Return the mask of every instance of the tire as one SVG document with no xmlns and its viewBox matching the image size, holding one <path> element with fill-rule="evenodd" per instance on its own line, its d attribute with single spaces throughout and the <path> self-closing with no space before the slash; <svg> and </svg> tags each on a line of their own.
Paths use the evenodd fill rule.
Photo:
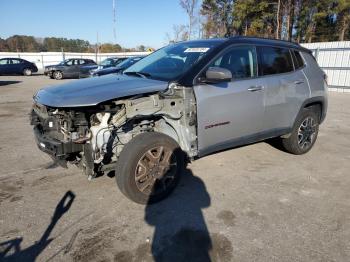
<svg viewBox="0 0 350 262">
<path fill-rule="evenodd" d="M 32 74 L 32 70 L 29 68 L 25 68 L 23 71 L 23 75 L 26 76 L 31 76 Z"/>
<path fill-rule="evenodd" d="M 59 80 L 61 80 L 63 77 L 63 75 L 61 71 L 54 71 L 52 75 L 54 79 Z"/>
<path fill-rule="evenodd" d="M 282 146 L 287 152 L 298 155 L 304 154 L 308 152 L 313 146 L 317 138 L 319 127 L 319 115 L 311 108 L 304 108 L 297 118 L 295 122 L 290 137 L 282 139 Z"/>
<path fill-rule="evenodd" d="M 175 140 L 165 134 L 153 132 L 139 134 L 125 145 L 118 159 L 116 167 L 116 178 L 117 184 L 122 193 L 128 198 L 133 201 L 140 204 L 150 204 L 160 201 L 168 196 L 176 186 L 180 178 L 184 165 L 184 154 Z"/>
</svg>

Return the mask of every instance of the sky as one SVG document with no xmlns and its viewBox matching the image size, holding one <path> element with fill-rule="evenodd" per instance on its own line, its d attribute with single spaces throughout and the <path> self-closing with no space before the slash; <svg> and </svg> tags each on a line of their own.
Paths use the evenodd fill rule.
<svg viewBox="0 0 350 262">
<path fill-rule="evenodd" d="M 179 0 L 116 0 L 116 40 L 114 39 L 113 28 L 113 17 L 112 0 L 0 0 L 0 38 L 6 38 L 15 34 L 24 35 L 31 35 L 37 37 L 61 37 L 87 40 L 92 44 L 96 43 L 97 33 L 98 31 L 99 42 L 117 43 L 124 47 L 135 47 L 142 44 L 146 46 L 157 48 L 161 47 L 166 44 L 166 33 L 172 33 L 172 28 L 174 24 L 187 24 L 188 19 L 184 11 L 179 4 Z"/>
</svg>

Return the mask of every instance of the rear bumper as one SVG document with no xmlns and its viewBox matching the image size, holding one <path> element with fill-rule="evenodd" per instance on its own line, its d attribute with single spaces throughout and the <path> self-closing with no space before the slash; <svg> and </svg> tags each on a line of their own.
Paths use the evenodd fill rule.
<svg viewBox="0 0 350 262">
<path fill-rule="evenodd" d="M 69 155 L 73 153 L 77 153 L 83 151 L 83 145 L 81 144 L 77 144 L 70 142 L 64 142 L 56 140 L 46 136 L 41 132 L 37 126 L 35 126 L 34 129 L 34 133 L 37 145 L 40 150 L 56 158 L 64 159 L 68 157 Z"/>
</svg>

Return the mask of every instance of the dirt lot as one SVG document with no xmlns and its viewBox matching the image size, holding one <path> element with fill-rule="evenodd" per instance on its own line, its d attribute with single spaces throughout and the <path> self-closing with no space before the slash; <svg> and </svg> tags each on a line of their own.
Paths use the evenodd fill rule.
<svg viewBox="0 0 350 262">
<path fill-rule="evenodd" d="M 167 200 L 153 206 L 143 206 L 131 202 L 118 191 L 113 177 L 104 176 L 89 182 L 76 168 L 64 169 L 53 165 L 49 157 L 37 150 L 28 117 L 33 93 L 43 86 L 62 83 L 42 76 L 23 77 L 19 76 L 1 77 L 0 84 L 0 260 L 5 261 L 131 261 L 209 261 L 275 261 L 350 261 L 350 94 L 330 93 L 328 115 L 325 123 L 321 126 L 318 140 L 312 151 L 303 156 L 294 156 L 283 152 L 264 142 L 223 152 L 203 158 L 189 165 L 178 188 Z"/>
</svg>

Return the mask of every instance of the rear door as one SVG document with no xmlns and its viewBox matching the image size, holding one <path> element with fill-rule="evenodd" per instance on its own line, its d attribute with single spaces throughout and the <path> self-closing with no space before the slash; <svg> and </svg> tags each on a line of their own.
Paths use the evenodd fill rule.
<svg viewBox="0 0 350 262">
<path fill-rule="evenodd" d="M 253 141 L 256 135 L 261 131 L 262 125 L 262 119 L 264 111 L 263 96 L 264 83 L 257 79 L 257 63 L 256 50 L 254 46 L 233 46 L 215 59 L 208 67 L 220 67 L 225 68 L 231 71 L 233 78 L 231 82 L 218 83 L 214 84 L 201 84 L 194 86 L 197 103 L 198 131 L 198 138 L 199 154 L 204 155 L 219 150 L 240 144 L 250 139 Z"/>
<path fill-rule="evenodd" d="M 268 132 L 274 132 L 279 133 L 289 129 L 293 124 L 295 117 L 301 106 L 300 101 L 304 100 L 308 90 L 307 82 L 301 70 L 295 71 L 292 58 L 292 55 L 289 49 L 285 48 L 266 46 L 258 46 L 259 62 L 259 74 L 266 82 L 266 86 L 264 94 L 264 103 L 265 109 L 263 125 L 263 131 Z"/>
<path fill-rule="evenodd" d="M 80 77 L 80 74 L 83 67 L 89 65 L 89 60 L 79 59 L 77 59 L 78 64 L 78 68 L 77 77 Z"/>
</svg>

